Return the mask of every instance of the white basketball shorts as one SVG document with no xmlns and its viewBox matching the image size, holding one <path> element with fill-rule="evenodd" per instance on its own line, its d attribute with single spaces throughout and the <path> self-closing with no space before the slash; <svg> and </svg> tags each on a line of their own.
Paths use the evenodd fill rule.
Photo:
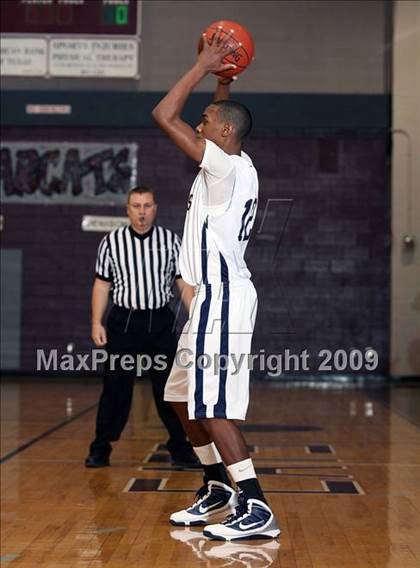
<svg viewBox="0 0 420 568">
<path fill-rule="evenodd" d="M 248 280 L 240 283 L 207 284 L 197 288 L 190 310 L 190 317 L 183 330 L 178 343 L 177 354 L 165 388 L 164 400 L 174 402 L 188 402 L 189 419 L 221 418 L 245 420 L 249 399 L 249 358 L 257 308 L 257 294 L 252 282 Z"/>
</svg>

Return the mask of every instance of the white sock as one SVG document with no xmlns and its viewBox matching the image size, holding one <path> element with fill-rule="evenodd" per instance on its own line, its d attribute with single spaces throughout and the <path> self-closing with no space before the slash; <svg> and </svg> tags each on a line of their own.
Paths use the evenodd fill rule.
<svg viewBox="0 0 420 568">
<path fill-rule="evenodd" d="M 211 465 L 221 463 L 222 459 L 214 443 L 213 442 L 207 445 L 192 448 L 198 457 L 202 465 Z"/>
<path fill-rule="evenodd" d="M 251 459 L 249 458 L 227 466 L 227 469 L 232 479 L 236 483 L 252 478 L 256 478 L 255 470 Z"/>
</svg>

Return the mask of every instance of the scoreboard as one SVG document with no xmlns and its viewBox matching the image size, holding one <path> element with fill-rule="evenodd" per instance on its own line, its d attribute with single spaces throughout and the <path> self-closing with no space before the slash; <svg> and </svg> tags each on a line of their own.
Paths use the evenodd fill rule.
<svg viewBox="0 0 420 568">
<path fill-rule="evenodd" d="M 141 1 L 137 0 L 0 0 L 1 17 L 0 22 L 1 40 L 1 75 L 5 77 L 10 76 L 51 78 L 55 77 L 84 78 L 125 78 L 138 79 L 140 72 L 139 66 Z"/>
<path fill-rule="evenodd" d="M 137 12 L 138 4 L 137 0 L 0 0 L 0 7 L 1 13 L 0 28 L 1 34 L 66 34 L 107 35 L 111 34 L 122 35 L 137 35 L 138 16 Z"/>
</svg>

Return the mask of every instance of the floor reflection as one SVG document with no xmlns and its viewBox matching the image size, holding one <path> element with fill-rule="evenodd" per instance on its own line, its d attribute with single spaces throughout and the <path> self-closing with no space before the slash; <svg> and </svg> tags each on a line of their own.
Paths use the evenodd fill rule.
<svg viewBox="0 0 420 568">
<path fill-rule="evenodd" d="M 212 541 L 203 536 L 201 529 L 182 528 L 180 529 L 171 529 L 170 534 L 171 538 L 181 542 L 191 548 L 197 558 L 202 561 L 209 567 L 213 565 L 252 568 L 267 568 L 273 564 L 277 557 L 280 549 L 280 544 L 277 540 L 261 541 L 238 541 L 230 542 Z M 221 559 L 225 562 L 220 564 Z"/>
</svg>

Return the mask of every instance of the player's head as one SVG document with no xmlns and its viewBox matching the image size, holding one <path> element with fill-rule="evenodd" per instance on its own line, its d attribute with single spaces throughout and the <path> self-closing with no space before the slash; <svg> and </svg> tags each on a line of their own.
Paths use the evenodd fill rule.
<svg viewBox="0 0 420 568">
<path fill-rule="evenodd" d="M 127 214 L 133 228 L 140 233 L 145 233 L 152 227 L 157 213 L 157 204 L 154 192 L 146 186 L 138 186 L 129 191 L 127 199 Z"/>
<path fill-rule="evenodd" d="M 235 101 L 227 100 L 215 102 L 211 104 L 204 110 L 201 123 L 196 128 L 196 132 L 198 136 L 211 140 L 223 148 L 227 142 L 232 142 L 241 144 L 244 139 L 249 133 L 252 127 L 252 118 L 248 109 L 243 105 Z"/>
</svg>

